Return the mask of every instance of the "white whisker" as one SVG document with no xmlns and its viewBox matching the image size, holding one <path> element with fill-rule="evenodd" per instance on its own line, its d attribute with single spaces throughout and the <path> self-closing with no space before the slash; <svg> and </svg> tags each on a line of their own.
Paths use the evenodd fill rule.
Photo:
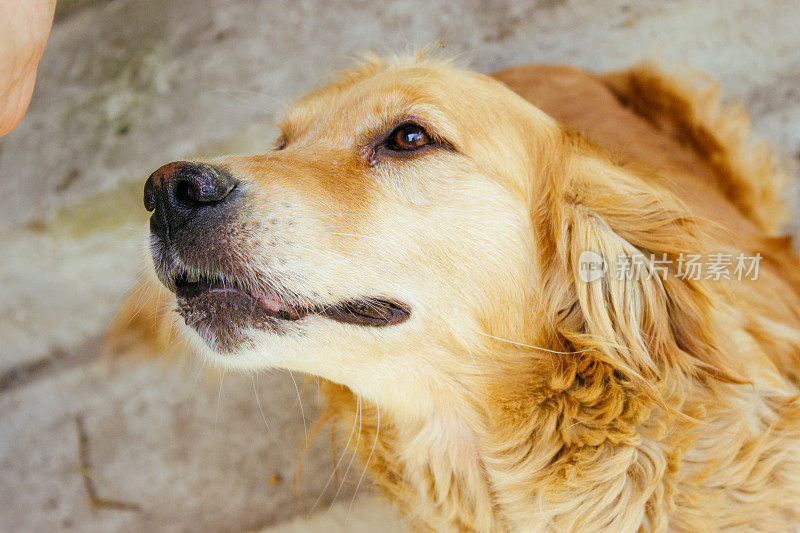
<svg viewBox="0 0 800 533">
<path fill-rule="evenodd" d="M 379 436 L 380 426 L 380 408 L 376 401 L 377 417 L 377 422 L 376 431 L 371 450 L 363 469 L 361 476 L 360 476 L 346 516 L 346 521 L 349 516 L 358 493 L 359 489 L 367 471 L 369 464 L 374 453 Z"/>
<path fill-rule="evenodd" d="M 300 392 L 295 379 L 292 372 L 290 370 L 289 372 L 296 391 L 301 415 L 302 418 L 306 442 L 308 442 L 308 434 L 306 420 Z"/>
<path fill-rule="evenodd" d="M 356 429 L 356 425 L 358 420 L 358 412 L 360 409 L 360 397 L 356 395 L 357 403 L 357 415 L 347 441 L 341 455 L 334 466 L 334 468 L 326 483 L 321 491 L 314 504 L 309 511 L 308 516 L 312 513 L 318 504 L 334 477 L 345 455 Z"/>
<path fill-rule="evenodd" d="M 214 432 L 217 433 L 217 424 L 219 415 L 221 400 L 223 393 L 223 384 L 225 375 L 225 371 L 223 368 L 220 378 L 220 382 L 218 391 L 218 395 L 216 409 L 214 425 Z"/>
<path fill-rule="evenodd" d="M 257 384 L 258 374 L 255 374 L 255 376 L 251 376 L 251 381 L 258 408 L 261 415 L 263 421 L 271 438 L 276 444 L 280 444 L 274 433 L 272 429 L 268 423 L 264 412 L 262 406 L 258 392 L 256 384 Z"/>
<path fill-rule="evenodd" d="M 561 351 L 548 349 L 541 347 L 517 342 L 497 337 L 481 332 L 475 332 L 480 335 L 494 339 L 503 342 L 519 346 L 556 354 L 573 355 L 590 351 L 587 349 L 575 351 Z"/>
<path fill-rule="evenodd" d="M 358 237 L 367 239 L 378 240 L 382 240 L 377 237 L 370 236 L 358 234 L 348 233 L 330 232 L 330 234 L 334 235 L 347 236 Z"/>
<path fill-rule="evenodd" d="M 347 478 L 347 476 L 351 468 L 357 454 L 357 451 L 360 440 L 363 417 L 363 409 L 361 405 L 360 397 L 358 397 L 357 410 L 358 425 L 359 427 L 356 440 L 349 464 L 343 475 L 333 499 L 331 503 L 331 508 L 335 503 L 337 498 Z"/>
</svg>

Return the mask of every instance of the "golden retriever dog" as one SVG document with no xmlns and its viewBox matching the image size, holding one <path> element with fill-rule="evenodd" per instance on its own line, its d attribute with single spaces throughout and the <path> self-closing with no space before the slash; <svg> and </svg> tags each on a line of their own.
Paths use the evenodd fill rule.
<svg viewBox="0 0 800 533">
<path fill-rule="evenodd" d="M 151 213 L 152 279 L 140 283 L 115 325 L 111 337 L 157 348 L 176 335 L 217 366 L 248 371 L 282 368 L 318 376 L 343 441 L 366 463 L 373 480 L 418 529 L 437 531 L 788 531 L 800 525 L 800 263 L 789 238 L 778 234 L 783 218 L 776 165 L 768 150 L 749 141 L 745 112 L 720 105 L 714 89 L 694 78 L 665 74 L 648 65 L 602 76 L 563 66 L 528 65 L 486 77 L 427 56 L 386 60 L 370 58 L 329 85 L 300 98 L 283 117 L 280 137 L 269 153 L 169 163 L 155 171 L 145 184 L 144 204 Z"/>
</svg>

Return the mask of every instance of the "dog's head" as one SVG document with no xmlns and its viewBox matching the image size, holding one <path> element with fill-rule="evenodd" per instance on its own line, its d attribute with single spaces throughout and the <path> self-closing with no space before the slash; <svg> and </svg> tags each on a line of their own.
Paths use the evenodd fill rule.
<svg viewBox="0 0 800 533">
<path fill-rule="evenodd" d="M 480 376 L 489 372 L 481 358 L 487 343 L 502 342 L 580 350 L 579 339 L 600 338 L 594 349 L 634 373 L 658 365 L 648 347 L 668 335 L 658 314 L 672 312 L 663 285 L 633 280 L 627 289 L 609 290 L 608 279 L 594 285 L 577 281 L 577 257 L 583 251 L 636 253 L 640 249 L 678 253 L 674 230 L 686 223 L 670 213 L 671 201 L 644 196 L 630 176 L 607 162 L 545 115 L 493 79 L 436 61 L 404 60 L 386 63 L 375 59 L 301 99 L 286 113 L 275 148 L 264 154 L 165 164 L 146 181 L 145 206 L 152 212 L 150 240 L 155 270 L 162 283 L 173 292 L 188 335 L 218 364 L 240 369 L 285 368 L 307 372 L 345 384 L 366 396 L 407 395 L 452 381 L 453 376 Z"/>
</svg>

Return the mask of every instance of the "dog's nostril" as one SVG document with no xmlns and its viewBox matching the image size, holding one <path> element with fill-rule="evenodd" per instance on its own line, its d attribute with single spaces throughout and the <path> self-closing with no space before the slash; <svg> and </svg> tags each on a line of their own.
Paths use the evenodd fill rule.
<svg viewBox="0 0 800 533">
<path fill-rule="evenodd" d="M 175 185 L 174 197 L 176 201 L 182 204 L 190 206 L 196 206 L 202 203 L 198 189 L 196 185 L 188 181 L 181 181 Z"/>
</svg>

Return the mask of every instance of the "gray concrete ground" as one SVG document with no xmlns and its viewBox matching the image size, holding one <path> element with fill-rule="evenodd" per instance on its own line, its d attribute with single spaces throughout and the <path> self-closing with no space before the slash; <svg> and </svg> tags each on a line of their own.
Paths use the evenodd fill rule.
<svg viewBox="0 0 800 533">
<path fill-rule="evenodd" d="M 537 2 L 412 0 L 404 2 L 336 1 L 72 0 L 63 6 L 44 55 L 31 111 L 18 129 L 0 141 L 0 477 L 0 530 L 5 531 L 242 531 L 276 525 L 275 531 L 371 531 L 392 529 L 393 511 L 362 493 L 350 506 L 355 483 L 344 483 L 329 512 L 338 484 L 330 483 L 310 520 L 304 519 L 332 473 L 328 435 L 315 438 L 306 455 L 302 489 L 305 506 L 302 511 L 293 492 L 293 476 L 304 438 L 304 422 L 310 427 L 316 414 L 314 381 L 302 390 L 304 421 L 291 375 L 277 372 L 260 376 L 256 387 L 248 376 L 205 377 L 194 364 L 170 365 L 160 361 L 104 363 L 97 358 L 100 336 L 125 290 L 133 283 L 144 257 L 139 247 L 145 219 L 140 203 L 143 178 L 163 163 L 196 153 L 251 152 L 269 147 L 276 133 L 270 122 L 286 100 L 324 81 L 334 69 L 347 65 L 355 52 L 372 50 L 396 55 L 437 41 L 478 70 L 489 71 L 531 61 L 566 62 L 597 70 L 614 69 L 648 57 L 669 64 L 685 62 L 718 78 L 728 95 L 742 100 L 753 114 L 755 130 L 793 159 L 800 148 L 800 2 L 727 0 L 621 1 L 542 0 Z M 98 496 L 131 505 L 90 507 L 84 478 L 92 481 Z"/>
</svg>

